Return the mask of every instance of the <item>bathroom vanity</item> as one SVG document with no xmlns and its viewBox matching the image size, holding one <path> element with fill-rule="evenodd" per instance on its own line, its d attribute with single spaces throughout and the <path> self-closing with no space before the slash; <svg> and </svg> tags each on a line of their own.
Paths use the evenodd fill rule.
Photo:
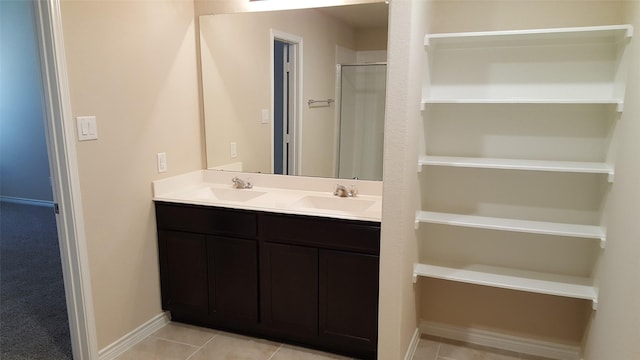
<svg viewBox="0 0 640 360">
<path fill-rule="evenodd" d="M 282 341 L 367 359 L 376 359 L 377 346 L 379 253 L 380 249 L 380 222 L 375 220 L 375 214 L 379 213 L 379 196 L 363 195 L 353 198 L 337 198 L 328 192 L 276 188 L 232 189 L 225 180 L 218 184 L 208 182 L 181 186 L 183 190 L 170 192 L 156 191 L 155 202 L 157 223 L 162 300 L 163 309 L 170 311 L 173 320 Z M 203 190 L 208 197 L 206 201 L 202 200 Z"/>
</svg>

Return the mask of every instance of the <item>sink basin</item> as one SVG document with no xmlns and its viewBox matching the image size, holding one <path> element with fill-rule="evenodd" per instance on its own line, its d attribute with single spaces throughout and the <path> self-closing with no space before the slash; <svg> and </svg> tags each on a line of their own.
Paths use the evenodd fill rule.
<svg viewBox="0 0 640 360">
<path fill-rule="evenodd" d="M 212 201 L 218 200 L 219 201 L 244 202 L 254 199 L 267 193 L 266 192 L 250 190 L 248 189 L 237 189 L 217 188 L 205 187 L 207 188 L 199 189 L 193 196 L 201 200 Z"/>
<path fill-rule="evenodd" d="M 312 209 L 317 209 L 350 212 L 361 212 L 366 210 L 375 203 L 375 201 L 362 199 L 352 198 L 313 196 L 305 196 L 293 204 L 294 207 L 298 207 Z"/>
</svg>

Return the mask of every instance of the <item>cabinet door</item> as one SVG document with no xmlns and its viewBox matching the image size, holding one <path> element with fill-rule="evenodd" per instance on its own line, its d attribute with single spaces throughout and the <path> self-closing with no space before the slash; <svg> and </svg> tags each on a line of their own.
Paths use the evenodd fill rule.
<svg viewBox="0 0 640 360">
<path fill-rule="evenodd" d="M 206 315 L 208 311 L 207 272 L 207 256 L 205 236 L 187 233 L 168 231 L 158 231 L 161 280 L 162 301 L 163 309 L 191 315 Z"/>
<path fill-rule="evenodd" d="M 209 263 L 209 285 L 210 313 L 215 320 L 229 323 L 233 326 L 243 323 L 258 323 L 258 296 L 257 241 L 233 238 L 219 237 L 207 237 L 207 247 Z"/>
<path fill-rule="evenodd" d="M 286 335 L 295 338 L 307 338 L 317 336 L 318 328 L 318 250 L 313 248 L 264 242 L 261 252 L 261 312 L 265 326 L 278 335 Z"/>
<path fill-rule="evenodd" d="M 377 346 L 378 300 L 379 266 L 379 256 L 321 249 L 319 257 L 320 319 L 320 337 L 324 340 L 339 347 L 375 351 Z"/>
</svg>

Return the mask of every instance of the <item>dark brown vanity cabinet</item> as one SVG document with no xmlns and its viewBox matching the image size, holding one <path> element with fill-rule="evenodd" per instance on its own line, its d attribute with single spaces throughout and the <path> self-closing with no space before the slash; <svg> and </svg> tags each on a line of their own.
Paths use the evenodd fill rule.
<svg viewBox="0 0 640 360">
<path fill-rule="evenodd" d="M 380 223 L 249 211 L 157 202 L 156 209 L 158 232 L 163 308 L 172 312 L 172 319 L 246 333 L 369 359 L 376 358 L 377 347 L 379 249 Z"/>
<path fill-rule="evenodd" d="M 349 252 L 322 249 L 319 254 L 319 336 L 323 341 L 347 348 L 356 347 L 364 352 L 375 351 L 377 347 L 378 289 L 379 256 L 367 254 L 356 254 Z"/>
<path fill-rule="evenodd" d="M 318 252 L 317 248 L 265 242 L 261 249 L 261 313 L 264 324 L 276 335 L 291 337 L 298 339 L 317 337 L 318 333 Z"/>
<path fill-rule="evenodd" d="M 257 218 L 256 214 L 241 211 L 223 210 L 194 206 L 157 203 L 156 208 L 160 265 L 162 302 L 163 309 L 171 311 L 173 319 L 219 325 L 232 329 L 242 329 L 258 325 L 258 263 Z"/>
<path fill-rule="evenodd" d="M 196 316 L 208 314 L 207 254 L 206 247 L 206 237 L 203 235 L 163 230 L 159 230 L 158 234 L 161 278 L 162 284 L 162 301 L 163 309 Z"/>
<path fill-rule="evenodd" d="M 312 335 L 316 344 L 367 358 L 375 357 L 377 345 L 379 250 L 380 227 L 378 223 L 275 214 L 264 214 L 261 218 L 259 230 L 261 247 L 260 251 L 261 313 L 263 322 L 277 334 L 295 339 Z"/>
</svg>

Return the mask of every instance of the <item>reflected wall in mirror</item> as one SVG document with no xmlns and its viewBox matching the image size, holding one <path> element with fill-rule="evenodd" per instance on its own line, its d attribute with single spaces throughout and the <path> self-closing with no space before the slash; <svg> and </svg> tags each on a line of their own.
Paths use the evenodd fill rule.
<svg viewBox="0 0 640 360">
<path fill-rule="evenodd" d="M 200 16 L 200 52 L 208 168 L 253 172 L 382 180 L 382 147 L 386 77 L 387 6 L 384 2 L 309 9 L 206 15 Z"/>
</svg>

